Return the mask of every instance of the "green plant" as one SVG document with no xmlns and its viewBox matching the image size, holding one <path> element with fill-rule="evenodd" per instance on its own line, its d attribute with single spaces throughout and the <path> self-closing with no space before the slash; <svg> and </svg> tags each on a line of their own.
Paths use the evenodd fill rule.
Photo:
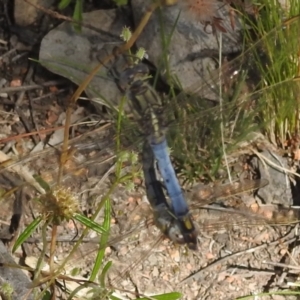
<svg viewBox="0 0 300 300">
<path fill-rule="evenodd" d="M 73 19 L 78 22 L 82 22 L 83 5 L 83 1 L 85 0 L 76 0 L 73 15 Z M 72 0 L 61 0 L 58 6 L 59 9 L 62 10 L 64 9 L 71 4 Z M 81 27 L 77 22 L 74 26 L 75 30 L 80 31 L 81 29 Z"/>
<path fill-rule="evenodd" d="M 9 300 L 13 299 L 13 295 L 14 291 L 13 287 L 8 283 L 3 282 L 0 288 L 1 294 L 4 295 L 5 298 Z"/>
<path fill-rule="evenodd" d="M 252 32 L 246 31 L 247 35 L 246 38 L 249 43 L 253 43 L 253 31 L 255 36 L 261 37 L 261 43 L 253 53 L 253 60 L 260 75 L 262 80 L 257 84 L 258 108 L 258 120 L 263 123 L 263 130 L 270 140 L 276 145 L 283 149 L 287 141 L 299 133 L 299 107 L 298 103 L 299 79 L 299 64 L 298 60 L 299 52 L 299 41 L 298 36 L 300 20 L 299 19 L 300 3 L 296 1 L 290 1 L 288 9 L 285 9 L 275 1 L 268 0 L 262 2 L 263 5 L 260 12 L 260 16 L 255 23 L 251 23 Z M 273 31 L 272 35 L 266 34 Z"/>
</svg>

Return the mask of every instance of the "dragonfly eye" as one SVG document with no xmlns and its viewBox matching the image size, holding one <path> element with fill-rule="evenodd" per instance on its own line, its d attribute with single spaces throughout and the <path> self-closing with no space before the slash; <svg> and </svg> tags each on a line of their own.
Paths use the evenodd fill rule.
<svg viewBox="0 0 300 300">
<path fill-rule="evenodd" d="M 168 229 L 168 232 L 166 234 L 170 240 L 172 240 L 174 243 L 182 245 L 185 244 L 185 240 L 183 236 L 177 223 L 178 222 L 173 222 Z"/>
<path fill-rule="evenodd" d="M 168 228 L 168 230 L 167 234 L 168 238 L 174 242 L 174 243 L 182 245 L 186 244 L 190 250 L 197 250 L 197 234 L 194 232 L 186 234 L 183 235 L 181 232 L 180 227 L 178 224 L 174 223 L 171 227 Z"/>
<path fill-rule="evenodd" d="M 161 208 L 156 211 L 155 209 L 154 212 L 154 220 L 157 227 L 161 230 L 163 234 L 169 238 L 170 240 L 176 244 L 180 244 L 182 245 L 186 243 L 186 242 L 181 232 L 179 223 L 177 221 L 172 214 L 170 214 L 169 210 L 167 207 L 163 206 Z"/>
</svg>

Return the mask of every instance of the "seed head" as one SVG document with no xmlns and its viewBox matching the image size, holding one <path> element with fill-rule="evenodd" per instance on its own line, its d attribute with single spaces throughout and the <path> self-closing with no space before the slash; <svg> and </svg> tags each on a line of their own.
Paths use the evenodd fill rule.
<svg viewBox="0 0 300 300">
<path fill-rule="evenodd" d="M 79 210 L 78 199 L 75 195 L 72 194 L 70 190 L 62 187 L 57 187 L 50 191 L 46 194 L 41 196 L 40 199 L 41 205 L 42 203 L 43 212 L 45 215 L 53 217 L 56 223 L 60 223 L 61 220 L 65 219 L 69 220 Z"/>
</svg>

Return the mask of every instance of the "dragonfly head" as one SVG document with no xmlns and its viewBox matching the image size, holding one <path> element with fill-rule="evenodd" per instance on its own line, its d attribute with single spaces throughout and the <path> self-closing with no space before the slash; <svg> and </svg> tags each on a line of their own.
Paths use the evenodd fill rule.
<svg viewBox="0 0 300 300">
<path fill-rule="evenodd" d="M 190 215 L 180 219 L 176 218 L 169 213 L 162 218 L 156 218 L 156 224 L 160 229 L 173 243 L 181 245 L 187 245 L 189 249 L 193 250 L 197 250 L 197 232 L 192 221 L 191 222 Z"/>
<path fill-rule="evenodd" d="M 117 83 L 119 87 L 122 91 L 126 91 L 129 88 L 134 90 L 132 91 L 139 91 L 142 86 L 143 88 L 143 82 L 145 78 L 147 78 L 149 71 L 148 67 L 144 64 L 141 63 L 137 64 L 127 68 L 121 72 L 118 79 L 117 78 Z"/>
<path fill-rule="evenodd" d="M 197 250 L 197 232 L 195 228 L 191 219 L 190 215 L 186 215 L 180 218 L 176 218 L 174 214 L 170 210 L 169 208 L 165 207 L 161 208 L 161 206 L 159 210 L 154 211 L 154 218 L 156 226 L 162 231 L 164 235 L 168 237 L 170 240 L 176 244 L 184 245 L 185 243 L 189 249 L 193 250 Z"/>
<path fill-rule="evenodd" d="M 196 230 L 195 230 L 191 232 L 186 232 L 182 233 L 180 229 L 179 230 L 180 226 L 178 224 L 174 226 L 172 226 L 170 227 L 166 235 L 167 235 L 169 239 L 173 241 L 174 243 L 182 245 L 186 244 L 190 250 L 197 250 L 197 234 Z"/>
</svg>

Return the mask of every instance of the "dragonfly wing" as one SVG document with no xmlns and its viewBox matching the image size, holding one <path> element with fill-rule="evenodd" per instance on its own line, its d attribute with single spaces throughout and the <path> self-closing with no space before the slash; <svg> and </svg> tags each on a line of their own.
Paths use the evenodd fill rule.
<svg viewBox="0 0 300 300">
<path fill-rule="evenodd" d="M 193 211 L 196 219 L 198 220 L 197 227 L 199 232 L 215 232 L 226 229 L 229 232 L 236 228 L 250 228 L 254 226 L 274 226 L 291 225 L 299 223 L 300 210 L 291 208 L 279 208 L 278 206 L 270 205 L 265 205 L 265 206 L 253 208 L 242 208 L 236 209 L 213 206 L 205 206 L 205 210 L 201 210 L 197 213 Z"/>
<path fill-rule="evenodd" d="M 200 184 L 194 187 L 192 191 L 189 195 L 189 197 L 194 204 L 199 206 L 203 206 L 219 200 L 226 199 L 226 198 L 241 194 L 241 193 L 253 191 L 262 188 L 268 184 L 268 179 L 259 179 L 257 180 L 245 180 L 238 182 L 223 185 L 219 185 L 215 184 L 212 186 L 207 187 Z"/>
</svg>

